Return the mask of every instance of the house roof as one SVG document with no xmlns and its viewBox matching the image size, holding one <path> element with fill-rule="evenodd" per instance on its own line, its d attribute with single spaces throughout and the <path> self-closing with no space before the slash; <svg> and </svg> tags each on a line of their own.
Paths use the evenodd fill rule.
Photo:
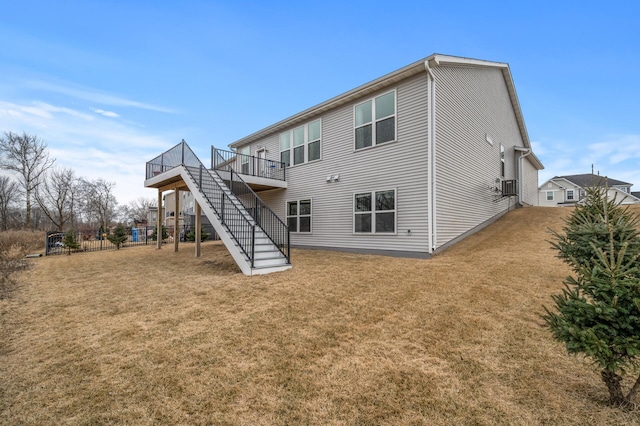
<svg viewBox="0 0 640 426">
<path fill-rule="evenodd" d="M 275 132 L 277 132 L 295 124 L 308 120 L 327 111 L 392 85 L 409 77 L 425 71 L 429 68 L 448 65 L 457 66 L 496 68 L 501 70 L 506 83 L 521 135 L 525 148 L 531 149 L 531 145 L 521 109 L 508 63 L 497 62 L 438 54 L 434 54 L 425 58 L 328 100 L 285 119 L 236 141 L 230 144 L 229 147 L 236 148 L 255 141 Z M 538 170 L 545 168 L 532 151 L 527 157 Z"/>
<path fill-rule="evenodd" d="M 637 198 L 640 199 L 640 192 L 631 192 L 631 196 L 632 195 Z"/>
<path fill-rule="evenodd" d="M 596 185 L 603 185 L 606 178 L 609 187 L 620 186 L 630 186 L 633 184 L 603 176 L 592 174 L 577 174 L 579 175 L 557 176 L 550 180 L 564 179 L 582 188 L 589 187 Z"/>
</svg>

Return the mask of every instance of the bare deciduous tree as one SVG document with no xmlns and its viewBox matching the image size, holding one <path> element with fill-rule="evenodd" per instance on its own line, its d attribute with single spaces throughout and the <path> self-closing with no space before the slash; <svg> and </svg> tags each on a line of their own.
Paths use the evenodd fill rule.
<svg viewBox="0 0 640 426">
<path fill-rule="evenodd" d="M 19 185 L 24 192 L 26 205 L 25 227 L 31 227 L 31 204 L 33 192 L 41 181 L 44 174 L 54 163 L 55 159 L 50 158 L 48 152 L 46 151 L 47 145 L 35 135 L 31 135 L 24 132 L 20 135 L 12 132 L 5 132 L 4 137 L 0 137 L 0 169 L 4 169 L 12 172 L 16 174 Z"/>
<path fill-rule="evenodd" d="M 130 214 L 131 214 L 134 221 L 138 223 L 146 222 L 147 215 L 150 207 L 157 207 L 157 199 L 141 197 L 137 198 L 139 199 L 134 200 L 129 203 Z"/>
<path fill-rule="evenodd" d="M 116 212 L 117 201 L 112 191 L 115 186 L 115 182 L 108 182 L 101 178 L 92 181 L 82 180 L 82 190 L 83 194 L 85 211 L 90 221 L 95 218 L 98 222 L 98 226 L 106 230 L 111 224 Z"/>
<path fill-rule="evenodd" d="M 64 231 L 66 226 L 71 225 L 72 228 L 76 204 L 77 195 L 79 188 L 77 179 L 73 170 L 69 168 L 53 168 L 35 191 L 35 198 L 42 211 L 58 231 Z"/>
<path fill-rule="evenodd" d="M 16 200 L 19 194 L 19 188 L 17 183 L 8 176 L 0 176 L 0 230 L 9 230 L 9 223 L 10 207 Z"/>
</svg>

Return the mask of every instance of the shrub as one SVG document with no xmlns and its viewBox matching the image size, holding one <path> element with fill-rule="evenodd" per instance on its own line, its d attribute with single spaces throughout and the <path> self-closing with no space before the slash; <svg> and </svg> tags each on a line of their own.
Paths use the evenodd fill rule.
<svg viewBox="0 0 640 426">
<path fill-rule="evenodd" d="M 186 238 L 189 242 L 194 242 L 196 237 L 195 232 L 196 231 L 192 230 L 191 231 L 187 233 Z M 202 241 L 206 240 L 210 235 L 209 233 L 205 232 L 203 225 L 201 228 L 201 233 L 200 237 Z"/>
<path fill-rule="evenodd" d="M 65 234 L 63 238 L 63 242 L 64 246 L 68 251 L 68 255 L 70 255 L 72 250 L 77 250 L 81 247 L 77 240 L 75 231 L 73 230 L 68 230 Z"/>
<path fill-rule="evenodd" d="M 162 227 L 162 240 L 164 240 L 168 238 L 168 233 L 167 229 L 163 224 Z M 150 238 L 154 241 L 157 241 L 157 227 L 155 227 L 153 232 Z"/>
<path fill-rule="evenodd" d="M 564 343 L 568 352 L 575 355 L 582 354 L 590 358 L 601 371 L 601 377 L 609 391 L 610 402 L 615 405 L 629 406 L 634 404 L 635 396 L 640 388 L 640 376 L 628 393 L 624 394 L 622 388 L 623 375 L 636 367 L 640 356 L 640 272 L 638 265 L 640 258 L 640 235 L 638 229 L 638 219 L 618 203 L 607 198 L 607 186 L 588 189 L 584 203 L 578 205 L 568 218 L 562 234 L 555 231 L 553 246 L 558 252 L 558 256 L 573 269 L 573 275 L 565 279 L 563 293 L 552 296 L 555 303 L 554 309 L 547 309 L 544 318 L 556 339 Z"/>
<path fill-rule="evenodd" d="M 41 233 L 36 233 L 28 231 L 6 231 L 0 233 L 0 300 L 9 297 L 16 284 L 12 276 L 17 272 L 24 269 L 28 266 L 25 256 L 30 253 L 37 250 L 42 250 L 44 245 L 44 235 Z"/>
<path fill-rule="evenodd" d="M 119 251 L 121 245 L 126 241 L 128 237 L 127 232 L 123 225 L 119 224 L 121 225 L 117 225 L 113 232 L 113 233 L 108 234 L 107 238 L 111 243 L 115 245 Z"/>
</svg>

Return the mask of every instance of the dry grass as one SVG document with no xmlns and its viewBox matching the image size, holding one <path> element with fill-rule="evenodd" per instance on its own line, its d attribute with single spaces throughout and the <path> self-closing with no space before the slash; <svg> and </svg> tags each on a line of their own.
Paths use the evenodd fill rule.
<svg viewBox="0 0 640 426">
<path fill-rule="evenodd" d="M 147 247 L 37 259 L 21 278 L 25 284 L 13 299 L 0 301 L 2 334 L 0 342 L 0 417 L 2 424 L 333 424 L 337 425 L 408 424 L 512 424 L 640 424 L 640 414 L 607 407 L 607 394 L 596 371 L 584 360 L 568 356 L 562 345 L 554 341 L 540 318 L 543 304 L 550 305 L 550 295 L 558 292 L 568 271 L 549 248 L 547 227 L 560 228 L 565 209 L 533 208 L 513 211 L 495 224 L 428 261 L 308 250 L 293 250 L 294 268 L 289 272 L 249 278 L 241 275 L 223 246 L 206 243 L 202 258 L 195 258 L 190 245 L 184 245 L 179 253 Z"/>
<path fill-rule="evenodd" d="M 42 233 L 38 233 L 27 231 L 4 231 L 0 233 L 0 300 L 10 297 L 16 289 L 17 284 L 13 278 L 15 273 L 26 268 L 28 264 L 24 258 L 28 254 L 44 246 L 44 237 Z"/>
</svg>

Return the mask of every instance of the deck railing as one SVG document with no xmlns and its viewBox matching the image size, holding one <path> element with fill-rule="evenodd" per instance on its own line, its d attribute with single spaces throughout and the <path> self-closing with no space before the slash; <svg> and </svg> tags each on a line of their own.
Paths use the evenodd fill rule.
<svg viewBox="0 0 640 426">
<path fill-rule="evenodd" d="M 235 196 L 236 202 L 226 192 L 213 176 L 218 172 L 206 169 L 184 140 L 179 144 L 147 163 L 147 179 L 179 165 L 183 165 L 193 180 L 197 183 L 201 193 L 213 209 L 221 223 L 227 227 L 229 233 L 254 267 L 256 225 L 260 227 L 266 235 L 286 258 L 290 264 L 290 239 L 289 230 L 287 226 L 253 191 L 232 168 L 228 169 L 230 175 L 229 188 Z M 236 204 L 237 200 L 241 203 L 253 220 L 247 217 L 240 207 Z"/>
<path fill-rule="evenodd" d="M 219 149 L 212 146 L 211 165 L 211 169 L 228 172 L 232 170 L 240 174 L 279 180 L 286 181 L 286 164 L 280 162 L 254 156 Z"/>
<path fill-rule="evenodd" d="M 189 147 L 183 139 L 179 144 L 161 154 L 157 157 L 146 163 L 146 179 L 149 179 L 157 175 L 165 172 L 179 165 L 192 166 L 198 166 L 201 162 Z"/>
</svg>

